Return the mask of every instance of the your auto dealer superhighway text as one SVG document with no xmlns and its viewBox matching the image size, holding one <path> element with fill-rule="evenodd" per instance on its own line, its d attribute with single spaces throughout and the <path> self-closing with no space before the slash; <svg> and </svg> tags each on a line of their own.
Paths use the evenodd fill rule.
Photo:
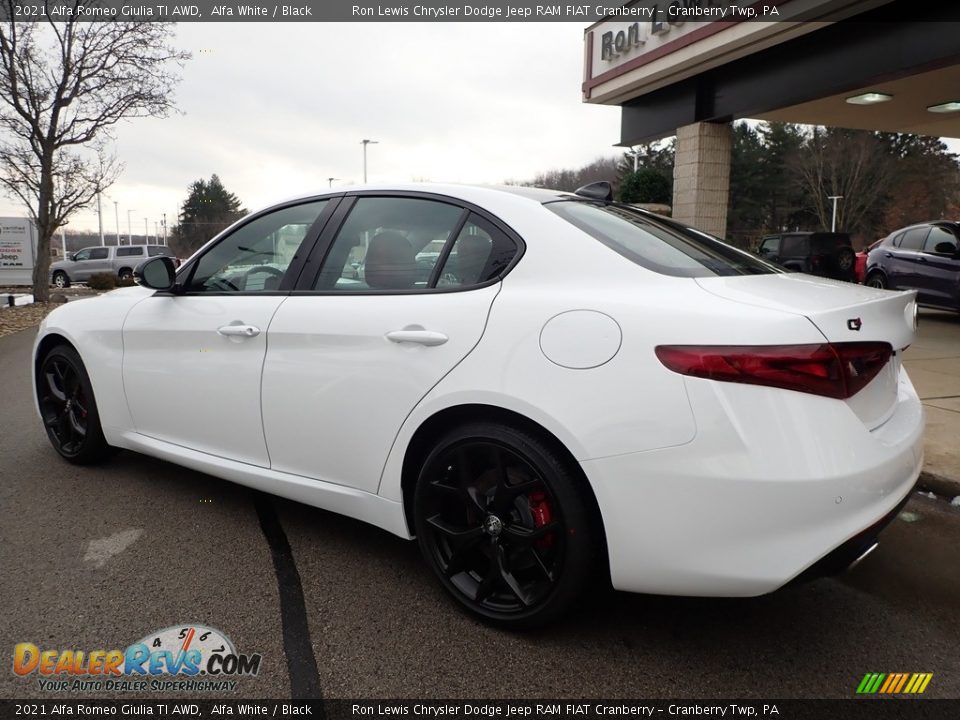
<svg viewBox="0 0 960 720">
<path fill-rule="evenodd" d="M 589 714 L 599 715 L 652 717 L 656 715 L 683 716 L 738 716 L 779 715 L 775 705 L 764 705 L 761 712 L 757 706 L 733 704 L 720 705 L 682 704 L 668 704 L 666 708 L 642 705 L 590 703 L 582 704 L 533 704 L 527 705 L 495 704 L 451 704 L 429 705 L 424 704 L 402 705 L 378 704 L 352 704 L 352 715 L 408 715 L 434 717 L 476 716 L 481 717 L 517 717 Z"/>
</svg>

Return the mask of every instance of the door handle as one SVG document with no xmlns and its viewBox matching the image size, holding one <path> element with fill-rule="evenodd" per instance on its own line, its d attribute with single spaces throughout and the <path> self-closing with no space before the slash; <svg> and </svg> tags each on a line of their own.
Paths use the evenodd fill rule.
<svg viewBox="0 0 960 720">
<path fill-rule="evenodd" d="M 888 258 L 892 258 L 893 256 L 893 254 L 889 252 L 885 252 L 884 255 Z"/>
<path fill-rule="evenodd" d="M 921 256 L 920 255 L 917 259 L 917 262 L 923 263 L 927 263 L 928 261 L 925 257 Z"/>
<path fill-rule="evenodd" d="M 254 337 L 260 334 L 260 329 L 252 325 L 234 324 L 229 324 L 219 328 L 217 332 L 223 336 L 232 337 Z"/>
<path fill-rule="evenodd" d="M 396 343 L 404 343 L 402 342 L 414 343 L 426 346 L 436 346 L 444 344 L 448 341 L 448 336 L 442 333 L 423 329 L 405 328 L 405 329 L 393 331 L 386 333 L 385 337 L 389 340 Z"/>
</svg>

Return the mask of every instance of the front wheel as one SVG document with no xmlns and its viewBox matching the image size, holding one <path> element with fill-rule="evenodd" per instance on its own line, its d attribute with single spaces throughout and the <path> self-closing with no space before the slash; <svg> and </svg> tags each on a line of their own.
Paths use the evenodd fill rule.
<svg viewBox="0 0 960 720">
<path fill-rule="evenodd" d="M 63 271 L 57 271 L 53 277 L 53 283 L 56 287 L 61 289 L 69 287 L 70 283 L 68 276 Z"/>
<path fill-rule="evenodd" d="M 41 363 L 36 378 L 36 388 L 42 419 L 50 441 L 59 454 L 74 464 L 87 464 L 99 461 L 108 455 L 111 449 L 104 437 L 90 380 L 79 354 L 71 346 L 59 345 L 48 352 Z"/>
<path fill-rule="evenodd" d="M 453 430 L 441 439 L 424 462 L 415 492 L 414 513 L 419 546 L 427 562 L 447 591 L 467 610 L 493 624 L 516 629 L 537 627 L 557 619 L 578 600 L 591 577 L 598 539 L 588 511 L 589 503 L 579 479 L 566 462 L 536 436 L 508 426 L 492 423 L 473 423 Z"/>
<path fill-rule="evenodd" d="M 874 272 L 868 276 L 865 283 L 867 286 L 879 289 L 887 289 L 887 282 L 882 273 Z"/>
</svg>

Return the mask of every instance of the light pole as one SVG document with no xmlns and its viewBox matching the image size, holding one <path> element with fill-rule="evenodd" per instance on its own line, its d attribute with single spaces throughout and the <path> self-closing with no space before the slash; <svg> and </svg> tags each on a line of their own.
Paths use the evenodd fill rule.
<svg viewBox="0 0 960 720">
<path fill-rule="evenodd" d="M 370 144 L 378 144 L 378 141 L 367 139 L 363 139 L 361 142 L 363 146 L 363 173 L 364 183 L 367 183 L 367 146 Z"/>
<path fill-rule="evenodd" d="M 118 202 L 114 200 L 115 210 L 116 232 L 116 242 L 119 247 L 120 244 L 119 220 L 118 207 Z"/>
<path fill-rule="evenodd" d="M 832 224 L 831 228 L 831 232 L 836 232 L 837 206 L 837 201 L 843 199 L 843 196 L 828 196 L 828 199 L 833 200 Z"/>
<path fill-rule="evenodd" d="M 338 178 L 332 177 L 328 177 L 328 188 L 332 188 L 332 182 L 341 180 Z"/>
<path fill-rule="evenodd" d="M 133 210 L 128 208 L 128 245 L 132 245 L 132 233 L 131 218 Z"/>
<path fill-rule="evenodd" d="M 101 201 L 101 195 L 99 191 L 97 194 L 97 208 L 98 222 L 100 242 L 101 246 L 105 245 L 104 235 L 103 228 L 103 223 Z"/>
<path fill-rule="evenodd" d="M 163 238 L 163 243 L 166 247 L 167 243 L 167 229 L 166 212 L 161 215 L 163 216 L 162 225 L 164 231 Z"/>
<path fill-rule="evenodd" d="M 144 220 L 145 228 L 145 244 L 149 244 L 148 220 L 145 216 Z"/>
</svg>

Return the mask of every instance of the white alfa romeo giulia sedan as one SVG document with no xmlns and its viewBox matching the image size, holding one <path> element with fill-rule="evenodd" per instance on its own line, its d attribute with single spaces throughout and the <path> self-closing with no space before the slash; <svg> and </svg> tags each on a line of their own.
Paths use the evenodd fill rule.
<svg viewBox="0 0 960 720">
<path fill-rule="evenodd" d="M 915 332 L 916 297 L 791 273 L 675 222 L 609 201 L 609 186 L 601 182 L 574 194 L 522 188 L 411 186 L 368 188 L 303 197 L 251 214 L 212 240 L 176 271 L 169 257 L 152 258 L 137 269 L 139 285 L 60 307 L 43 322 L 35 345 L 34 378 L 39 413 L 55 449 L 71 463 L 101 461 L 114 447 L 132 450 L 368 522 L 405 538 L 415 537 L 438 580 L 460 604 L 488 621 L 517 628 L 557 618 L 595 581 L 634 592 L 712 596 L 751 596 L 770 592 L 794 580 L 841 569 L 873 548 L 877 534 L 905 502 L 922 466 L 923 410 L 900 361 Z"/>
</svg>

